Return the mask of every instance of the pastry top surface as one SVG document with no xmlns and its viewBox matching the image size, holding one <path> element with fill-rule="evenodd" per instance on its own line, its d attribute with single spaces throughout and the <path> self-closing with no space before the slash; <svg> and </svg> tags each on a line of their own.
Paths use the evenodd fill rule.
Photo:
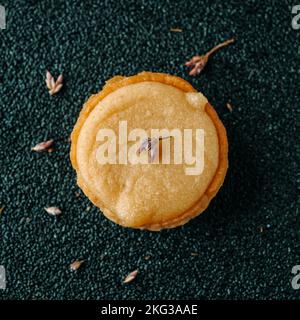
<svg viewBox="0 0 300 320">
<path fill-rule="evenodd" d="M 214 123 L 206 111 L 207 100 L 201 93 L 193 92 L 186 92 L 168 84 L 150 81 L 145 81 L 124 86 L 110 93 L 101 100 L 88 115 L 81 127 L 77 140 L 76 149 L 76 160 L 77 170 L 86 187 L 93 196 L 93 202 L 102 208 L 114 214 L 115 219 L 128 226 L 139 226 L 165 222 L 179 216 L 197 203 L 209 186 L 217 170 L 219 161 L 219 145 L 218 134 Z M 171 157 L 171 164 L 156 163 L 142 164 L 123 164 L 117 163 L 100 164 L 97 158 L 97 153 L 103 142 L 98 139 L 100 129 L 111 129 L 116 133 L 117 141 L 117 147 L 115 151 L 116 160 L 124 150 L 130 148 L 135 142 L 131 141 L 125 146 L 123 142 L 118 146 L 119 125 L 121 121 L 126 121 L 128 133 L 137 128 L 144 129 L 150 138 L 152 129 L 178 129 L 182 132 L 186 129 L 192 129 L 192 149 L 194 154 L 196 147 L 196 129 L 204 129 L 204 167 L 202 173 L 197 175 L 187 174 L 187 168 L 191 168 L 196 165 L 184 163 L 178 164 Z M 161 143 L 170 144 L 171 151 L 174 151 L 175 139 L 164 139 Z"/>
</svg>

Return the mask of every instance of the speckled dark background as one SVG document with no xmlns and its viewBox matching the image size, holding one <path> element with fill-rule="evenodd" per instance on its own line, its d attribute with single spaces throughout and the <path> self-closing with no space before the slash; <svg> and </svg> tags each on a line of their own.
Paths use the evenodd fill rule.
<svg viewBox="0 0 300 320">
<path fill-rule="evenodd" d="M 291 8 L 295 1 L 198 1 L 157 1 L 77 1 L 53 1 L 2 1 L 7 10 L 7 29 L 0 31 L 0 203 L 5 209 L 0 217 L 0 264 L 5 266 L 7 274 L 7 290 L 0 290 L 1 299 L 258 299 L 299 299 L 300 292 L 291 288 L 291 267 L 300 263 L 300 225 L 296 175 L 299 168 L 299 134 L 296 130 L 296 121 L 299 116 L 299 102 L 300 32 L 291 28 Z M 99 91 L 105 80 L 117 74 L 130 75 L 144 70 L 167 72 L 185 78 L 206 95 L 214 106 L 227 128 L 230 147 L 230 168 L 223 188 L 204 214 L 182 227 L 157 233 L 122 228 L 109 221 L 82 195 L 77 199 L 74 193 L 79 191 L 69 159 L 69 145 L 68 138 L 83 103 L 93 93 Z M 204 72 L 197 78 L 188 77 L 184 62 L 196 53 L 203 53 L 217 43 L 232 37 L 237 38 L 236 44 L 224 49 L 212 58 Z M 56 76 L 63 71 L 66 85 L 58 95 L 50 97 L 45 87 L 44 75 L 47 68 Z M 55 152 L 39 154 L 30 151 L 35 144 L 49 138 L 56 139 Z M 45 213 L 43 207 L 53 205 L 61 207 L 64 212 L 58 220 Z M 122 285 L 124 275 L 137 268 L 141 271 L 132 284 Z M 76 272 L 70 272 L 69 265 L 75 259 L 85 259 L 85 266 Z M 169 32 L 172 27 L 183 28 L 182 34 Z M 225 107 L 229 100 L 235 110 L 231 114 Z M 150 254 L 150 260 L 143 259 Z"/>
</svg>

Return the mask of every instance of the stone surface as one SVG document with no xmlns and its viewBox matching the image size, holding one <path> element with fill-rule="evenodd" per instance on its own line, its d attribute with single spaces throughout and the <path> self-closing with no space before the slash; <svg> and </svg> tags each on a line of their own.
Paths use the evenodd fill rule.
<svg viewBox="0 0 300 320">
<path fill-rule="evenodd" d="M 0 202 L 5 208 L 0 217 L 0 264 L 6 267 L 7 289 L 0 291 L 1 299 L 201 299 L 299 299 L 299 292 L 291 289 L 292 266 L 300 263 L 299 247 L 300 229 L 296 174 L 299 168 L 299 134 L 296 130 L 296 123 L 299 113 L 299 49 L 300 31 L 293 30 L 291 25 L 293 1 L 189 1 L 108 1 L 76 0 L 34 1 L 8 0 L 3 3 L 7 10 L 6 29 L 0 31 Z M 223 188 L 205 213 L 181 228 L 155 233 L 125 229 L 110 222 L 82 195 L 78 198 L 74 193 L 79 192 L 70 163 L 68 138 L 83 103 L 91 94 L 100 90 L 105 80 L 117 74 L 130 75 L 143 70 L 167 72 L 183 77 L 204 93 L 215 107 L 228 131 L 230 151 L 230 168 Z M 224 49 L 211 58 L 203 73 L 194 78 L 189 77 L 183 63 L 197 53 L 204 53 L 214 45 L 231 37 L 237 38 L 236 44 Z M 63 71 L 65 78 L 64 87 L 57 95 L 50 97 L 45 86 L 44 78 L 46 68 L 56 77 Z M 56 141 L 53 153 L 35 153 L 30 150 L 36 143 L 52 138 Z M 48 215 L 43 209 L 48 206 L 58 206 L 63 214 L 57 218 Z M 136 268 L 140 271 L 135 280 L 125 286 L 122 282 L 125 276 Z M 70 264 L 75 260 L 85 260 L 84 266 L 75 272 L 70 270 Z M 183 28 L 181 33 L 170 32 L 170 28 Z M 233 113 L 228 112 L 226 102 L 232 103 Z"/>
</svg>

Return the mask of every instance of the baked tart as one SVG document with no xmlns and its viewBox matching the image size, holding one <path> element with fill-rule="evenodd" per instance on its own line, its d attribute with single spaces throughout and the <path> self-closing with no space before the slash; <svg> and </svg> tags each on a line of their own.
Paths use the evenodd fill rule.
<svg viewBox="0 0 300 320">
<path fill-rule="evenodd" d="M 100 92 L 90 97 L 83 107 L 71 136 L 71 162 L 77 173 L 77 183 L 86 195 L 104 214 L 108 218 L 116 223 L 126 227 L 145 229 L 156 231 L 166 228 L 173 228 L 184 224 L 204 211 L 223 183 L 228 166 L 228 147 L 226 131 L 216 112 L 204 96 L 198 92 L 186 81 L 178 77 L 161 73 L 144 72 L 128 77 L 116 76 L 107 82 Z"/>
</svg>

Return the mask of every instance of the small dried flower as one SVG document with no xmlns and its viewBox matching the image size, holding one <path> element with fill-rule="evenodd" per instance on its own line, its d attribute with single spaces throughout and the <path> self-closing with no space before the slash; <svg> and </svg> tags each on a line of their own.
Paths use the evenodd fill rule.
<svg viewBox="0 0 300 320">
<path fill-rule="evenodd" d="M 231 112 L 233 111 L 233 108 L 231 104 L 229 103 L 226 104 L 227 109 Z"/>
<path fill-rule="evenodd" d="M 60 215 L 62 212 L 58 207 L 54 207 L 55 206 L 51 207 L 46 207 L 44 208 L 47 213 L 51 215 L 56 216 Z"/>
<path fill-rule="evenodd" d="M 158 139 L 156 138 L 147 138 L 142 142 L 140 147 L 138 150 L 138 154 L 139 154 L 144 151 L 147 151 L 150 159 L 150 162 L 153 162 L 156 156 L 157 150 L 156 152 Z"/>
<path fill-rule="evenodd" d="M 198 75 L 204 68 L 206 65 L 210 56 L 211 55 L 222 47 L 226 46 L 234 42 L 234 39 L 231 39 L 219 44 L 213 48 L 204 55 L 197 55 L 195 56 L 190 60 L 185 63 L 186 66 L 191 68 L 191 70 L 189 73 L 189 75 L 194 76 Z"/>
<path fill-rule="evenodd" d="M 142 141 L 141 145 L 138 150 L 138 154 L 139 154 L 144 151 L 147 151 L 148 153 L 149 158 L 150 162 L 153 162 L 157 156 L 158 144 L 160 141 L 171 137 L 161 137 L 157 138 L 148 138 Z"/>
<path fill-rule="evenodd" d="M 149 260 L 151 257 L 152 256 L 148 255 L 144 257 L 145 260 Z"/>
<path fill-rule="evenodd" d="M 125 283 L 125 284 L 130 282 L 134 280 L 136 277 L 138 273 L 138 270 L 136 270 L 132 272 L 127 275 L 124 280 L 123 283 Z"/>
<path fill-rule="evenodd" d="M 50 139 L 52 140 L 49 140 L 39 143 L 30 149 L 33 151 L 38 152 L 46 151 L 47 150 L 53 145 L 54 141 L 54 140 Z"/>
<path fill-rule="evenodd" d="M 70 265 L 70 269 L 73 271 L 76 271 L 77 270 L 81 267 L 84 262 L 84 260 L 76 260 Z"/>
<path fill-rule="evenodd" d="M 55 82 L 54 78 L 48 70 L 46 72 L 46 79 L 45 81 L 50 95 L 53 95 L 60 91 L 63 85 L 63 76 L 62 74 L 60 75 L 59 76 Z"/>
<path fill-rule="evenodd" d="M 171 32 L 175 32 L 179 33 L 183 31 L 181 28 L 171 28 L 170 30 Z"/>
<path fill-rule="evenodd" d="M 207 63 L 208 59 L 208 56 L 206 55 L 202 56 L 195 56 L 185 64 L 186 66 L 191 67 L 192 67 L 192 69 L 189 73 L 189 75 L 194 76 L 199 74 L 204 68 Z"/>
</svg>

